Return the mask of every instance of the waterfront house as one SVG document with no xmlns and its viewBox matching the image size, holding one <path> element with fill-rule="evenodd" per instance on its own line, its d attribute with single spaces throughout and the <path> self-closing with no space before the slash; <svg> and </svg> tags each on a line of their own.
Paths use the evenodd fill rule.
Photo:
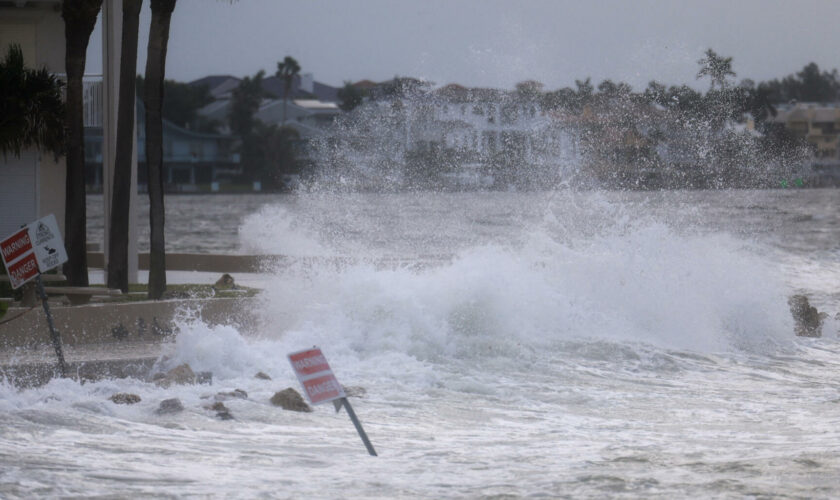
<svg viewBox="0 0 840 500">
<path fill-rule="evenodd" d="M 776 123 L 784 125 L 793 136 L 806 141 L 812 150 L 811 168 L 815 183 L 819 185 L 840 185 L 840 103 L 821 103 L 795 102 L 790 104 L 779 106 L 777 115 L 772 119 Z"/>
<path fill-rule="evenodd" d="M 203 184 L 207 190 L 225 183 L 241 173 L 238 154 L 234 152 L 234 138 L 229 135 L 197 132 L 180 127 L 164 119 L 163 124 L 163 178 L 166 190 L 172 192 L 197 192 Z M 86 171 L 88 187 L 95 191 L 102 189 L 102 127 L 87 127 L 85 137 Z M 137 180 L 141 191 L 147 190 L 147 171 L 145 155 L 145 111 L 142 103 L 138 101 L 137 112 L 138 176 Z"/>
<path fill-rule="evenodd" d="M 284 85 L 282 79 L 275 76 L 264 78 L 262 84 L 265 96 L 259 109 L 255 114 L 256 118 L 269 125 L 283 125 L 284 106 L 286 117 L 285 125 L 297 130 L 302 140 L 300 151 L 306 151 L 305 144 L 312 140 L 323 137 L 326 130 L 341 112 L 337 105 L 337 88 L 315 81 L 311 72 L 294 77 L 287 103 L 283 100 Z M 225 76 L 209 76 L 190 82 L 190 85 L 205 85 L 215 100 L 197 111 L 202 116 L 219 124 L 219 130 L 224 134 L 230 134 L 229 119 L 232 94 L 241 81 L 238 77 Z"/>
</svg>

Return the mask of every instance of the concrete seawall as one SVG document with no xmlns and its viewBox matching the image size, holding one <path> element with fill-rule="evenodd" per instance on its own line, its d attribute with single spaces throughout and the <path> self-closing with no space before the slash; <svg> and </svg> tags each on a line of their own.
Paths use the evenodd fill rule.
<svg viewBox="0 0 840 500">
<path fill-rule="evenodd" d="M 209 324 L 233 324 L 243 329 L 249 329 L 253 324 L 253 318 L 249 312 L 254 299 L 242 298 L 217 298 L 213 299 L 195 299 L 92 304 L 80 306 L 67 306 L 51 305 L 56 327 L 61 334 L 63 342 L 69 345 L 91 343 L 135 341 L 147 341 L 165 337 L 173 328 L 173 320 L 177 314 L 190 311 Z M 5 320 L 23 314 L 0 326 L 0 349 L 23 347 L 32 347 L 49 342 L 49 332 L 46 317 L 42 308 L 38 306 L 30 310 L 10 307 Z"/>
<path fill-rule="evenodd" d="M 433 254 L 415 256 L 409 259 L 397 257 L 382 257 L 367 259 L 339 256 L 298 257 L 283 255 L 238 255 L 182 253 L 166 253 L 166 267 L 168 271 L 190 271 L 232 273 L 258 273 L 278 271 L 295 266 L 316 268 L 339 269 L 361 263 L 369 263 L 379 269 L 408 268 L 418 269 L 438 265 L 451 261 L 452 256 Z M 88 252 L 87 256 L 89 268 L 102 268 L 104 264 L 104 255 L 100 252 Z M 149 253 L 138 253 L 138 269 L 149 270 Z"/>
<path fill-rule="evenodd" d="M 160 356 L 164 354 L 174 338 L 175 328 L 174 319 L 180 314 L 190 314 L 211 325 L 218 324 L 235 325 L 242 332 L 252 331 L 255 323 L 251 310 L 255 300 L 251 298 L 217 298 L 138 302 L 114 304 L 108 303 L 73 306 L 50 305 L 56 327 L 61 335 L 69 376 L 79 381 L 126 377 L 147 378 Z M 41 385 L 57 376 L 55 354 L 50 342 L 48 325 L 43 309 L 39 306 L 31 309 L 11 308 L 4 319 L 16 318 L 0 326 L 0 382 L 6 380 L 19 388 Z"/>
</svg>

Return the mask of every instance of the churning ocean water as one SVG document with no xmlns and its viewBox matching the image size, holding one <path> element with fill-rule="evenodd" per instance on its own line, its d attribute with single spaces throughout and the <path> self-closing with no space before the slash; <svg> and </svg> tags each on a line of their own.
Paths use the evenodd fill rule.
<svg viewBox="0 0 840 500">
<path fill-rule="evenodd" d="M 837 341 L 840 273 L 840 190 L 635 193 L 494 193 L 314 195 L 255 197 L 216 215 L 217 197 L 168 197 L 169 211 L 205 203 L 202 213 L 227 230 L 168 234 L 172 247 L 201 252 L 205 238 L 221 251 L 344 258 L 267 270 L 267 285 L 254 304 L 255 326 L 246 331 L 230 325 L 209 325 L 184 316 L 166 362 L 213 372 L 213 385 L 160 387 L 138 380 L 107 380 L 83 385 L 64 379 L 27 391 L 0 384 L 0 497 L 213 498 L 724 498 L 762 497 L 836 498 L 840 492 L 840 346 Z M 308 415 L 284 411 L 267 402 L 274 392 L 297 384 L 285 354 L 314 345 L 320 346 L 343 385 L 364 387 L 364 396 L 350 399 L 379 455 L 369 457 L 347 416 L 324 404 Z M 819 339 L 795 338 L 787 297 L 802 292 L 830 316 Z M 225 401 L 236 419 L 223 422 L 204 407 L 215 393 L 244 389 L 249 398 Z M 179 397 L 186 410 L 175 415 L 156 415 L 160 400 Z M 142 403 L 116 406 L 107 399 L 115 392 L 139 393 Z M 271 381 L 253 378 L 259 370 L 271 375 Z"/>
</svg>

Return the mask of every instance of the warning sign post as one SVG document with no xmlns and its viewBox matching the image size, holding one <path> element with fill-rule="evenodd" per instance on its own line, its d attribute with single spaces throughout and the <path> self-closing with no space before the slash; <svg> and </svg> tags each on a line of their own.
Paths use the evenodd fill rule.
<svg viewBox="0 0 840 500">
<path fill-rule="evenodd" d="M 343 405 L 368 451 L 372 457 L 377 455 L 354 411 L 347 398 L 342 386 L 338 382 L 321 350 L 316 346 L 309 349 L 289 354 L 288 357 L 291 364 L 308 400 L 314 405 L 333 401 L 338 412 Z"/>
<path fill-rule="evenodd" d="M 0 241 L 0 256 L 6 269 L 13 289 L 17 289 L 29 281 L 35 279 L 44 310 L 47 317 L 51 338 L 58 360 L 59 370 L 62 377 L 66 375 L 66 366 L 63 355 L 60 334 L 55 328 L 53 319 L 49 307 L 46 293 L 40 278 L 41 274 L 62 264 L 68 260 L 55 217 L 51 214 L 45 217 L 27 225 L 8 237 Z"/>
</svg>

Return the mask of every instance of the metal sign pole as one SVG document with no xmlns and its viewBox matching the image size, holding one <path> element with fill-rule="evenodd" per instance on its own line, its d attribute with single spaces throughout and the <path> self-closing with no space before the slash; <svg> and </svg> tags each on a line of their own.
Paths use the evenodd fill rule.
<svg viewBox="0 0 840 500">
<path fill-rule="evenodd" d="M 49 308 L 47 295 L 44 288 L 40 273 L 36 278 L 37 289 L 42 302 L 49 326 L 52 343 L 55 350 L 58 361 L 58 366 L 61 377 L 66 377 L 67 368 L 63 353 L 61 340 L 59 332 L 55 328 L 54 321 Z"/>
<path fill-rule="evenodd" d="M 341 401 L 363 442 L 371 456 L 378 456 L 367 436 L 363 428 L 347 398 L 343 397 Z"/>
</svg>

